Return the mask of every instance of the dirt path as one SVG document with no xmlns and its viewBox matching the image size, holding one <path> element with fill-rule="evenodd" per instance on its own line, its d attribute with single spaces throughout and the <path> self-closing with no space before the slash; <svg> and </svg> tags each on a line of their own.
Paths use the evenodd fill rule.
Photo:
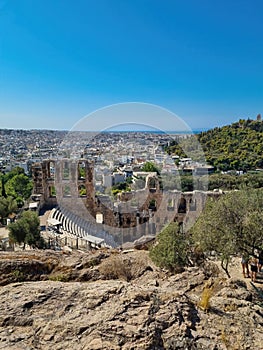
<svg viewBox="0 0 263 350">
<path fill-rule="evenodd" d="M 252 278 L 244 278 L 243 276 L 241 262 L 241 258 L 233 258 L 232 262 L 230 264 L 229 270 L 231 278 L 239 279 L 245 281 L 249 289 L 253 289 L 254 288 L 253 285 L 254 285 L 258 288 L 263 288 L 263 270 L 257 274 L 257 277 L 256 282 L 252 282 L 251 279 Z"/>
</svg>

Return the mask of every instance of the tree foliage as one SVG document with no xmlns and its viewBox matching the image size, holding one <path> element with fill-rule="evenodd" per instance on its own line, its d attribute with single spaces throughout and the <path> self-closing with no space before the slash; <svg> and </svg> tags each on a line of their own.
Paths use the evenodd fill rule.
<svg viewBox="0 0 263 350">
<path fill-rule="evenodd" d="M 145 172 L 156 172 L 159 176 L 160 174 L 160 169 L 152 162 L 149 161 L 147 162 L 142 166 L 141 170 Z"/>
<path fill-rule="evenodd" d="M 157 243 L 151 248 L 150 252 L 150 256 L 154 263 L 159 267 L 168 269 L 169 271 L 174 272 L 186 265 L 188 262 L 188 243 L 185 237 L 185 234 L 181 232 L 178 223 L 171 223 L 161 231 L 157 237 Z"/>
<path fill-rule="evenodd" d="M 14 176 L 7 181 L 5 185 L 5 190 L 7 195 L 16 198 L 28 199 L 30 196 L 32 192 L 32 183 L 28 177 L 24 174 L 20 174 Z"/>
<path fill-rule="evenodd" d="M 11 214 L 17 211 L 17 202 L 11 197 L 6 197 L 8 198 L 2 197 L 0 197 L 0 219 L 3 224 L 3 220 L 5 219 Z"/>
<path fill-rule="evenodd" d="M 254 188 L 259 188 L 263 187 L 263 172 L 250 172 L 252 173 L 247 173 L 242 175 L 232 174 L 212 174 L 209 176 L 209 180 L 208 189 L 211 190 L 216 189 L 214 188 L 219 188 L 223 190 L 228 190 L 241 189 L 245 187 Z"/>
<path fill-rule="evenodd" d="M 4 179 L 4 183 L 8 182 L 10 179 L 17 175 L 24 174 L 24 169 L 20 167 L 16 166 L 18 167 L 15 167 L 10 171 L 2 175 L 3 179 Z"/>
<path fill-rule="evenodd" d="M 23 206 L 24 201 L 28 199 L 31 195 L 33 186 L 32 181 L 24 172 L 24 168 L 16 167 L 6 174 L 2 173 L 0 176 L 1 179 L 0 184 L 1 189 L 0 193 L 1 197 L 11 197 L 15 199 L 19 207 Z"/>
<path fill-rule="evenodd" d="M 209 200 L 205 209 L 192 229 L 192 236 L 197 245 L 201 247 L 204 252 L 209 252 L 214 251 L 221 257 L 221 265 L 228 274 L 228 264 L 232 255 L 245 253 L 250 255 L 254 255 L 256 249 L 262 249 L 263 235 L 263 190 L 245 189 L 243 190 L 230 192 L 224 195 L 217 201 Z"/>
<path fill-rule="evenodd" d="M 119 193 L 123 192 L 127 192 L 131 191 L 131 189 L 128 183 L 129 182 L 119 182 L 121 183 L 117 183 L 117 184 L 112 186 L 110 191 L 113 196 L 115 196 Z"/>
<path fill-rule="evenodd" d="M 8 225 L 9 234 L 9 238 L 13 241 L 19 243 L 19 244 L 24 243 L 24 248 L 26 243 L 27 244 L 33 247 L 42 248 L 44 247 L 44 241 L 40 234 L 40 222 L 38 216 L 35 212 L 29 211 L 24 211 L 19 219 L 15 222 Z"/>
</svg>

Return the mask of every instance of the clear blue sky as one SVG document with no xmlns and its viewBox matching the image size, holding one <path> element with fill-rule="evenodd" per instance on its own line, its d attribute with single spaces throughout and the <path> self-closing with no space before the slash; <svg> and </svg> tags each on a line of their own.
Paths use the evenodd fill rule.
<svg viewBox="0 0 263 350">
<path fill-rule="evenodd" d="M 97 109 L 113 103 L 136 101 L 156 104 L 168 109 L 180 116 L 194 129 L 227 124 L 244 117 L 255 118 L 258 113 L 263 113 L 263 0 L 223 0 L 91 0 L 0 0 L 0 128 L 34 128 L 69 129 L 82 117 Z"/>
</svg>

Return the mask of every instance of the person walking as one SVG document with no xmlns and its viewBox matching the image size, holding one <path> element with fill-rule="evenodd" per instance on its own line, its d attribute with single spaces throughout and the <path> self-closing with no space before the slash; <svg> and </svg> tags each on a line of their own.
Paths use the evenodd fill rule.
<svg viewBox="0 0 263 350">
<path fill-rule="evenodd" d="M 263 263 L 263 249 L 261 249 L 258 256 L 258 272 L 261 272 L 262 267 Z"/>
<path fill-rule="evenodd" d="M 241 259 L 242 270 L 244 278 L 246 277 L 250 277 L 249 270 L 248 261 L 249 263 L 249 256 L 246 254 L 242 254 Z"/>
<path fill-rule="evenodd" d="M 251 272 L 251 279 L 254 283 L 256 280 L 258 269 L 258 259 L 255 257 L 251 257 L 249 261 Z"/>
</svg>

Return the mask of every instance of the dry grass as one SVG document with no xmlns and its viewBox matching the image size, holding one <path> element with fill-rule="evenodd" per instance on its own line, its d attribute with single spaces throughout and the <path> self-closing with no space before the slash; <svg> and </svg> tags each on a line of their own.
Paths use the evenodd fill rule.
<svg viewBox="0 0 263 350">
<path fill-rule="evenodd" d="M 127 281 L 137 278 L 144 274 L 145 271 L 151 269 L 148 263 L 148 260 L 146 256 L 141 254 L 131 256 L 119 254 L 113 254 L 108 258 L 102 261 L 99 267 L 100 272 L 105 279 L 119 279 Z"/>
<path fill-rule="evenodd" d="M 213 295 L 214 290 L 212 286 L 210 287 L 205 286 L 202 292 L 202 294 L 200 300 L 198 304 L 199 307 L 206 312 L 210 309 L 211 306 L 210 301 Z"/>
<path fill-rule="evenodd" d="M 198 305 L 200 308 L 206 312 L 211 308 L 211 298 L 223 288 L 225 280 L 224 278 L 215 278 L 217 279 L 210 278 L 212 279 L 208 280 L 204 286 Z"/>
<path fill-rule="evenodd" d="M 225 346 L 227 350 L 238 350 L 243 349 L 242 345 L 241 344 L 243 343 L 244 339 L 243 335 L 235 335 L 231 334 L 231 330 L 229 330 L 229 328 L 225 326 L 225 327 L 222 328 L 220 336 L 222 342 Z"/>
</svg>

